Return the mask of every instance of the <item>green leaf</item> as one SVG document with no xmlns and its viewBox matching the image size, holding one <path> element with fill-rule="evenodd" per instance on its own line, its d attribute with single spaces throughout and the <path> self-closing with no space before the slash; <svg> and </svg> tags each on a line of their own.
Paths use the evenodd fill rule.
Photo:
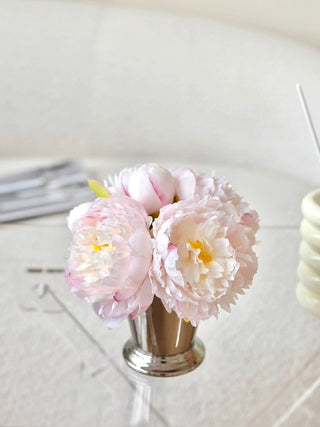
<svg viewBox="0 0 320 427">
<path fill-rule="evenodd" d="M 103 198 L 107 198 L 111 196 L 111 193 L 107 190 L 103 184 L 93 179 L 88 179 L 88 185 L 91 190 L 99 197 Z"/>
</svg>

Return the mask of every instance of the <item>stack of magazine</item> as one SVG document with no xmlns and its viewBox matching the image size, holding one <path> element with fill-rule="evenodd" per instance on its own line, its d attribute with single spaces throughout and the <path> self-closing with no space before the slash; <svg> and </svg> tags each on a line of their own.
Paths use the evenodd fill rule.
<svg viewBox="0 0 320 427">
<path fill-rule="evenodd" d="M 76 161 L 67 161 L 48 167 L 40 168 L 5 177 L 0 178 L 0 222 L 7 222 L 67 211 L 80 203 L 93 200 L 94 196 L 87 185 L 88 174 L 82 165 Z"/>
</svg>

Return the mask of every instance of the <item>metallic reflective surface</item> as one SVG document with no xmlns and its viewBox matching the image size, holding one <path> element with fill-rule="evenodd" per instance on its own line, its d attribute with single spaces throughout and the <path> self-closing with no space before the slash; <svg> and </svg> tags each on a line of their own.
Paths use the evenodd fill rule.
<svg viewBox="0 0 320 427">
<path fill-rule="evenodd" d="M 195 327 L 183 320 L 178 318 L 174 312 L 168 313 L 162 304 L 160 299 L 155 297 L 153 302 L 144 315 L 140 316 L 133 321 L 129 319 L 132 336 L 127 342 L 123 350 L 124 358 L 129 367 L 138 372 L 154 376 L 174 376 L 183 374 L 192 370 L 199 366 L 204 358 L 205 354 L 205 348 L 201 341 L 195 337 L 196 331 Z"/>
</svg>

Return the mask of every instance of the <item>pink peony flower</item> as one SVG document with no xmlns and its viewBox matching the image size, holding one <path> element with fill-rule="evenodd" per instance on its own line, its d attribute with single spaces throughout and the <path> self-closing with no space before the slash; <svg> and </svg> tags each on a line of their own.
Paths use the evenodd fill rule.
<svg viewBox="0 0 320 427">
<path fill-rule="evenodd" d="M 128 314 L 133 318 L 145 312 L 150 305 L 155 294 L 160 298 L 168 311 L 174 310 L 180 318 L 188 318 L 194 326 L 213 315 L 218 316 L 220 307 L 228 310 L 243 290 L 249 287 L 257 270 L 257 258 L 252 248 L 256 242 L 255 235 L 258 228 L 258 215 L 241 198 L 224 178 L 218 178 L 196 173 L 190 169 L 167 170 L 153 163 L 122 170 L 119 175 L 105 184 L 113 196 L 80 205 L 71 211 L 68 220 L 68 225 L 73 234 L 73 239 L 66 271 L 66 280 L 73 293 L 91 303 L 95 311 L 109 327 L 118 326 Z M 100 191 L 102 187 L 93 182 L 92 188 L 100 197 L 108 197 L 108 191 Z M 153 221 L 153 228 L 149 231 L 152 218 L 147 216 L 159 212 L 159 217 Z"/>
<path fill-rule="evenodd" d="M 248 203 L 242 201 L 241 197 L 234 191 L 230 183 L 223 177 L 219 177 L 209 176 L 204 174 L 196 175 L 194 171 L 190 169 L 185 168 L 173 171 L 173 175 L 175 180 L 176 194 L 178 200 L 200 200 L 208 196 L 212 198 L 217 198 L 223 203 L 228 203 L 228 214 L 232 215 L 240 222 L 244 225 L 246 234 L 249 239 L 251 244 L 255 244 L 255 235 L 259 227 L 258 222 L 258 215 L 256 211 L 251 209 Z"/>
<path fill-rule="evenodd" d="M 73 238 L 66 270 L 66 280 L 73 293 L 93 304 L 94 310 L 104 321 L 107 326 L 112 327 L 118 326 L 128 315 L 134 317 L 143 313 L 151 304 L 153 297 L 148 275 L 152 255 L 151 238 L 149 230 L 150 220 L 145 211 L 137 202 L 125 196 L 112 196 L 106 199 L 97 199 L 94 203 L 84 204 L 71 211 L 68 223 L 73 233 Z"/>
<path fill-rule="evenodd" d="M 122 170 L 119 175 L 113 179 L 109 178 L 110 185 L 106 184 L 109 190 L 112 194 L 124 194 L 139 202 L 146 210 L 149 215 L 159 211 L 160 208 L 168 204 L 172 203 L 175 193 L 175 184 L 174 179 L 170 171 L 156 164 L 144 164 L 144 165 Z"/>
<path fill-rule="evenodd" d="M 78 222 L 81 218 L 82 216 L 83 218 L 92 205 L 92 202 L 86 202 L 88 203 L 83 203 L 77 206 L 70 211 L 69 214 L 67 221 L 68 227 L 71 232 L 73 232 Z"/>
<path fill-rule="evenodd" d="M 218 197 L 206 197 L 201 200 L 191 200 L 181 201 L 165 207 L 160 210 L 160 215 L 153 223 L 154 244 L 153 263 L 151 268 L 150 275 L 153 291 L 162 301 L 168 311 L 174 310 L 180 318 L 188 318 L 194 326 L 213 315 L 218 316 L 219 307 L 229 310 L 230 304 L 234 303 L 238 293 L 243 293 L 243 289 L 249 286 L 257 269 L 257 258 L 252 249 L 252 243 L 246 233 L 246 225 L 240 221 L 239 215 L 235 214 L 236 210 L 232 200 L 224 202 Z"/>
</svg>

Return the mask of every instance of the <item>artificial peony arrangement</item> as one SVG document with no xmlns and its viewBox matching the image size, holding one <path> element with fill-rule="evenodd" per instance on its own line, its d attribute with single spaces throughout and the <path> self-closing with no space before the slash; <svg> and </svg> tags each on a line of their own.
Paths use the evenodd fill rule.
<svg viewBox="0 0 320 427">
<path fill-rule="evenodd" d="M 67 222 L 73 236 L 66 272 L 66 280 L 73 294 L 91 303 L 97 315 L 101 317 L 108 327 L 117 327 L 128 315 L 133 319 L 145 312 L 151 304 L 155 294 L 159 298 L 168 312 L 175 311 L 178 317 L 190 322 L 194 326 L 212 316 L 218 316 L 220 307 L 230 311 L 230 304 L 234 304 L 238 294 L 244 294 L 243 290 L 249 287 L 257 270 L 257 258 L 253 248 L 256 242 L 255 235 L 258 229 L 258 214 L 233 191 L 230 184 L 224 179 L 195 173 L 192 169 L 168 170 L 156 164 L 146 164 L 125 169 L 102 185 L 92 180 L 89 184 L 99 197 L 94 202 L 82 204 L 71 211 Z"/>
</svg>

